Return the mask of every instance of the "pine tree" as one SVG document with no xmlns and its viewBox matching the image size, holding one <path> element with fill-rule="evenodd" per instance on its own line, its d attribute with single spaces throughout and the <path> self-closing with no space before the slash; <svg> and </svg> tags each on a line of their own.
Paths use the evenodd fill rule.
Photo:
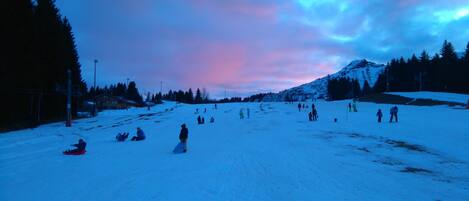
<svg viewBox="0 0 469 201">
<path fill-rule="evenodd" d="M 202 103 L 203 101 L 202 95 L 200 90 L 198 87 L 196 93 L 194 100 L 195 103 L 198 104 Z"/>
</svg>

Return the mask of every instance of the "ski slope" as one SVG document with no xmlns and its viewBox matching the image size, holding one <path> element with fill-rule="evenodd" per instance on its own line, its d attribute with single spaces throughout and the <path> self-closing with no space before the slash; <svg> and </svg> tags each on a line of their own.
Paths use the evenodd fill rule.
<svg viewBox="0 0 469 201">
<path fill-rule="evenodd" d="M 443 92 L 435 92 L 423 91 L 420 91 L 416 92 L 388 92 L 387 94 L 397 95 L 410 98 L 425 99 L 429 99 L 441 101 L 453 102 L 466 104 L 469 100 L 469 94 L 462 94 Z"/>
<path fill-rule="evenodd" d="M 167 103 L 153 107 L 150 112 L 143 108 L 116 111 L 106 111 L 94 118 L 75 121 L 72 128 L 65 128 L 62 123 L 49 124 L 36 128 L 0 134 L 0 201 L 31 201 L 36 200 L 59 201 L 106 200 L 120 201 L 179 200 L 203 201 L 210 200 L 353 200 L 421 200 L 469 200 L 469 123 L 469 110 L 455 109 L 445 106 L 422 107 L 410 106 L 399 106 L 399 123 L 387 123 L 390 105 L 359 103 L 357 113 L 346 113 L 347 101 L 332 102 L 317 102 L 319 122 L 307 122 L 307 111 L 298 111 L 296 104 L 274 103 L 262 103 L 262 111 L 259 103 L 245 103 L 219 104 L 216 111 L 212 105 L 191 105 Z M 181 123 L 186 123 L 189 130 L 188 153 L 175 155 L 171 151 L 177 143 Z M 138 125 L 146 132 L 147 140 L 139 142 L 116 142 L 114 137 L 119 132 L 130 132 L 133 136 Z M 86 156 L 64 156 L 61 152 L 81 137 L 88 143 Z M 197 125 L 195 111 L 197 107 L 207 121 L 212 116 L 216 119 L 214 124 Z M 250 108 L 250 119 L 239 120 L 239 108 Z M 376 123 L 375 115 L 378 108 L 383 109 L 385 123 Z M 203 114 L 203 108 L 207 108 L 207 113 Z M 339 118 L 335 124 L 332 118 Z"/>
</svg>

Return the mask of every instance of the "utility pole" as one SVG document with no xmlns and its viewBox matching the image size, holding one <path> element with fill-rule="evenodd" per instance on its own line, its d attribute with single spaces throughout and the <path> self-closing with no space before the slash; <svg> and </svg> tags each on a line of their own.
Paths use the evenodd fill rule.
<svg viewBox="0 0 469 201">
<path fill-rule="evenodd" d="M 71 75 L 71 71 L 69 68 L 67 72 L 68 76 L 68 80 L 67 93 L 67 102 L 66 106 L 67 112 L 66 123 L 66 127 L 71 127 L 71 102 L 72 86 Z"/>
<path fill-rule="evenodd" d="M 98 62 L 98 61 L 96 58 L 94 61 L 94 92 L 95 90 L 94 99 L 93 112 L 93 116 L 96 116 L 97 115 L 97 111 L 95 110 L 97 110 L 96 105 L 97 104 L 96 99 L 96 65 Z"/>
</svg>

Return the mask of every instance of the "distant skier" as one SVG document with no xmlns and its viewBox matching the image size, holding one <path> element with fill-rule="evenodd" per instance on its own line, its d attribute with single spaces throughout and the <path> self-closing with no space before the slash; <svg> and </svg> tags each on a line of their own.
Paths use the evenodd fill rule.
<svg viewBox="0 0 469 201">
<path fill-rule="evenodd" d="M 390 111 L 391 116 L 390 121 L 390 123 L 391 121 L 392 123 L 394 118 L 396 123 L 398 122 L 398 108 L 399 107 L 395 106 L 391 108 Z"/>
<path fill-rule="evenodd" d="M 301 103 L 298 103 L 298 110 L 301 111 L 301 107 L 302 107 Z"/>
<path fill-rule="evenodd" d="M 240 117 L 240 119 L 244 119 L 244 117 L 243 108 L 241 108 L 239 113 Z"/>
<path fill-rule="evenodd" d="M 83 139 L 79 139 L 78 143 L 76 144 L 74 144 L 70 145 L 76 147 L 75 149 L 71 150 L 67 150 L 63 152 L 63 154 L 68 155 L 81 155 L 85 153 L 86 151 L 86 143 Z"/>
<path fill-rule="evenodd" d="M 143 131 L 140 127 L 137 127 L 137 131 L 136 136 L 132 137 L 131 141 L 138 141 L 145 140 L 146 137 Z"/>
<path fill-rule="evenodd" d="M 183 145 L 183 152 L 187 152 L 187 144 L 188 134 L 188 130 L 185 124 L 182 124 L 181 126 L 181 130 L 179 136 L 180 143 L 184 144 Z"/>
<path fill-rule="evenodd" d="M 379 109 L 376 115 L 377 115 L 378 119 L 378 122 L 381 123 L 381 121 L 383 114 L 381 110 L 382 109 Z"/>
<path fill-rule="evenodd" d="M 120 142 L 124 141 L 128 138 L 129 134 L 130 133 L 120 133 L 116 136 L 116 140 Z"/>
<path fill-rule="evenodd" d="M 308 115 L 309 121 L 312 121 L 312 112 L 309 112 Z"/>
</svg>

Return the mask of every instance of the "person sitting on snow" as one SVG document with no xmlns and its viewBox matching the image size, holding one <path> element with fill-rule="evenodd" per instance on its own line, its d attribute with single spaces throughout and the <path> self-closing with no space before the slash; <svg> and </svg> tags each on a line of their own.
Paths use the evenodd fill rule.
<svg viewBox="0 0 469 201">
<path fill-rule="evenodd" d="M 124 141 L 128 138 L 129 134 L 130 133 L 120 133 L 116 136 L 116 140 L 120 142 L 123 141 Z"/>
<path fill-rule="evenodd" d="M 136 136 L 132 137 L 131 141 L 140 141 L 145 139 L 146 137 L 143 131 L 140 127 L 137 127 L 137 131 Z"/>
<path fill-rule="evenodd" d="M 79 139 L 78 143 L 76 144 L 74 144 L 70 145 L 76 147 L 76 149 L 64 151 L 64 154 L 81 154 L 85 152 L 86 150 L 86 143 L 83 139 Z"/>
<path fill-rule="evenodd" d="M 188 130 L 185 124 L 182 124 L 181 126 L 181 130 L 179 136 L 179 138 L 181 143 L 184 144 L 184 148 L 183 152 L 187 152 L 187 144 L 188 134 Z"/>
</svg>

